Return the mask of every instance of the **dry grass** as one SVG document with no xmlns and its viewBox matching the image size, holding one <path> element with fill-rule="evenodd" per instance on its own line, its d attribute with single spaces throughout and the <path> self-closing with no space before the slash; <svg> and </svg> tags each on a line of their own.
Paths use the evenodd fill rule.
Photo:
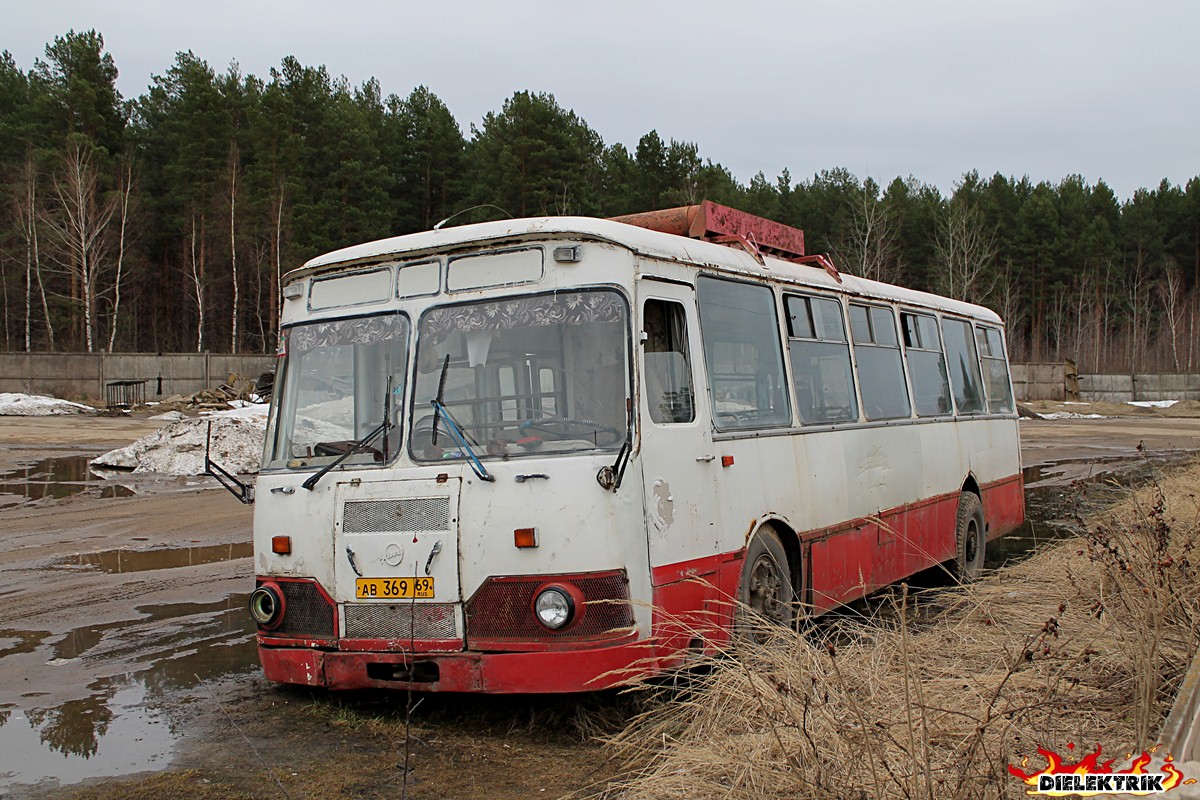
<svg viewBox="0 0 1200 800">
<path fill-rule="evenodd" d="M 1063 751 L 1068 742 L 1090 749 L 1100 742 L 1111 758 L 1151 745 L 1200 638 L 1200 515 L 1197 503 L 1200 464 L 1128 497 L 1098 519 L 1080 520 L 1080 537 L 1057 543 L 970 586 L 948 590 L 914 604 L 900 589 L 873 619 L 824 622 L 801 634 L 773 629 L 762 642 L 743 644 L 714 662 L 687 693 L 667 693 L 608 743 L 630 766 L 626 778 L 605 788 L 600 796 L 612 798 L 974 798 L 1023 797 L 1022 786 L 1005 768 L 1027 756 L 1038 767 L 1037 745 Z"/>
</svg>

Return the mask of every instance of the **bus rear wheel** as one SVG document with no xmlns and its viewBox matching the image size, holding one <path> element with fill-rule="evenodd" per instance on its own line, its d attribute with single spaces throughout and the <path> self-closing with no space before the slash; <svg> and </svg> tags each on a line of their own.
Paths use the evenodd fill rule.
<svg viewBox="0 0 1200 800">
<path fill-rule="evenodd" d="M 794 621 L 793 588 L 787 555 L 778 534 L 770 528 L 761 528 L 751 539 L 746 549 L 739 589 L 741 627 L 745 633 L 764 622 L 790 628 Z"/>
<path fill-rule="evenodd" d="M 985 523 L 982 504 L 978 496 L 971 492 L 962 492 L 960 496 L 956 521 L 956 555 L 952 571 L 957 580 L 964 583 L 977 579 L 982 572 L 986 547 Z"/>
</svg>

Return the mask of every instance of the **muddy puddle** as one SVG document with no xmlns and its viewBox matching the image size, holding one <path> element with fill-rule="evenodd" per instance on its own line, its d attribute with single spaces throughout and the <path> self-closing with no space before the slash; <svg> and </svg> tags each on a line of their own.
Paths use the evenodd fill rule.
<svg viewBox="0 0 1200 800">
<path fill-rule="evenodd" d="M 0 469 L 0 509 L 33 504 L 39 505 L 80 495 L 102 498 L 120 498 L 153 492 L 159 494 L 186 491 L 218 485 L 210 478 L 199 476 L 173 476 L 150 473 L 135 474 L 129 471 L 90 466 L 90 455 L 68 455 L 48 458 L 17 468 Z"/>
<path fill-rule="evenodd" d="M 1190 451 L 1132 458 L 1117 457 L 1098 459 L 1064 460 L 1026 467 L 1023 471 L 1025 486 L 1026 521 L 1019 529 L 1002 538 L 988 543 L 985 562 L 986 568 L 997 568 L 1011 561 L 1026 557 L 1041 545 L 1077 533 L 1076 516 L 1087 516 L 1124 497 L 1130 489 L 1139 487 L 1151 481 L 1165 468 L 1192 458 Z"/>
<path fill-rule="evenodd" d="M 226 544 L 203 545 L 175 548 L 158 548 L 145 550 L 122 548 L 74 555 L 54 562 L 52 566 L 56 568 L 90 568 L 112 574 L 169 569 L 215 563 L 241 558 L 247 558 L 253 556 L 253 542 L 238 542 Z"/>
<path fill-rule="evenodd" d="M 47 499 L 57 500 L 84 493 L 97 497 L 108 498 L 132 496 L 135 491 L 127 485 L 106 481 L 104 476 L 89 468 L 89 456 L 74 455 L 42 459 L 30 465 L 0 473 L 0 507 L 15 505 Z"/>
<path fill-rule="evenodd" d="M 219 677 L 253 669 L 256 665 L 252 626 L 245 611 L 247 594 L 234 594 L 214 603 L 183 603 L 138 607 L 139 619 L 81 627 L 60 635 L 36 631 L 0 630 L 0 658 L 21 658 L 41 661 L 44 680 L 55 680 L 54 675 L 98 674 L 81 693 L 62 702 L 45 702 L 48 693 L 31 689 L 15 696 L 5 691 L 0 710 L 0 797 L 14 787 L 53 780 L 65 785 L 94 777 L 121 775 L 167 767 L 177 741 L 187 732 L 186 704 L 180 702 L 181 695 Z M 125 665 L 125 669 L 105 674 L 116 664 Z"/>
</svg>

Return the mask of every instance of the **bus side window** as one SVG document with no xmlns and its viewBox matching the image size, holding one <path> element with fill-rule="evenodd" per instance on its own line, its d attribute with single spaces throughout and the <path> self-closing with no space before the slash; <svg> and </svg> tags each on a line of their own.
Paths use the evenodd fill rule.
<svg viewBox="0 0 1200 800">
<path fill-rule="evenodd" d="M 985 411 L 979 369 L 974 340 L 969 322 L 952 319 L 943 319 L 942 326 L 945 348 L 953 393 L 959 414 L 977 414 Z"/>
<path fill-rule="evenodd" d="M 685 310 L 680 303 L 652 299 L 646 301 L 643 308 L 644 356 L 644 381 L 647 405 L 651 419 L 657 424 L 694 422 L 695 416 L 689 345 L 687 335 Z"/>
<path fill-rule="evenodd" d="M 902 418 L 911 416 L 911 409 L 893 313 L 889 308 L 851 304 L 850 309 L 851 328 L 854 341 L 860 389 L 865 416 L 869 420 Z"/>
<path fill-rule="evenodd" d="M 984 387 L 990 411 L 994 413 L 1011 413 L 1013 409 L 1013 399 L 1011 394 L 1006 354 L 999 329 L 981 326 L 976 328 L 976 334 L 983 371 Z"/>
<path fill-rule="evenodd" d="M 903 334 L 917 415 L 921 417 L 941 416 L 950 414 L 952 409 L 950 391 L 936 318 L 930 315 L 902 312 L 901 317 Z"/>
<path fill-rule="evenodd" d="M 853 374 L 841 306 L 838 301 L 827 298 L 800 296 L 786 296 L 785 303 L 788 319 L 789 351 L 798 410 L 803 424 L 818 424 L 858 420 L 858 409 L 854 391 Z"/>
<path fill-rule="evenodd" d="M 701 276 L 697 281 L 701 331 L 711 394 L 715 428 L 728 430 L 790 425 L 791 418 L 774 293 L 769 286 Z"/>
</svg>

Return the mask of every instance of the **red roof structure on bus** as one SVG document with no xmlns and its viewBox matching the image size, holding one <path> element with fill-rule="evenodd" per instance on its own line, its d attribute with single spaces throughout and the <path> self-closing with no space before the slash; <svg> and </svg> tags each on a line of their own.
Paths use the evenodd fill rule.
<svg viewBox="0 0 1200 800">
<path fill-rule="evenodd" d="M 804 234 L 802 230 L 706 200 L 699 204 L 621 216 L 610 218 L 615 221 L 661 232 L 721 243 L 738 243 L 749 246 L 763 253 L 790 260 L 803 257 L 805 253 Z"/>
</svg>

